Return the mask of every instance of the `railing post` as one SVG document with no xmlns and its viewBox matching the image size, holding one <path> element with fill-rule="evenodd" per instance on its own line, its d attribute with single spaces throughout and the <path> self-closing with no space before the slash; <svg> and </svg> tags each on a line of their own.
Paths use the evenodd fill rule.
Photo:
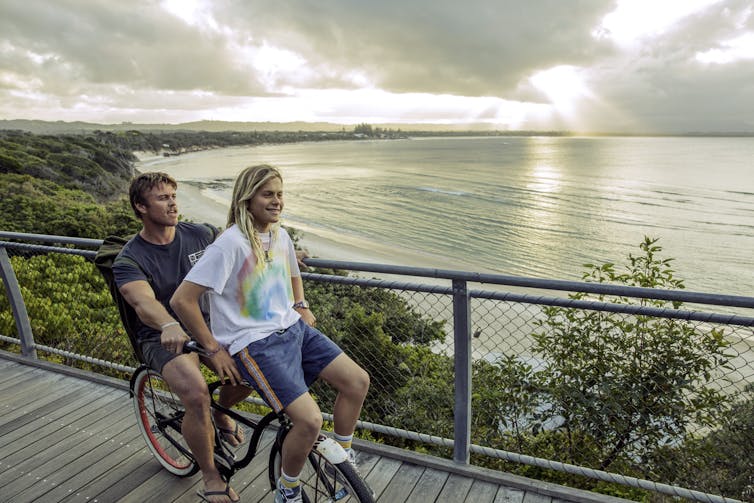
<svg viewBox="0 0 754 503">
<path fill-rule="evenodd" d="M 18 333 L 21 343 L 21 351 L 24 356 L 35 358 L 37 357 L 30 323 L 25 304 L 23 300 L 18 282 L 5 247 L 0 245 L 0 272 L 14 317 Z"/>
<path fill-rule="evenodd" d="M 471 359 L 470 299 L 466 281 L 455 279 L 453 283 L 454 354 L 455 382 L 454 431 L 454 462 L 461 464 L 469 464 L 470 443 L 471 431 L 470 425 L 471 413 L 471 390 L 472 386 Z"/>
</svg>

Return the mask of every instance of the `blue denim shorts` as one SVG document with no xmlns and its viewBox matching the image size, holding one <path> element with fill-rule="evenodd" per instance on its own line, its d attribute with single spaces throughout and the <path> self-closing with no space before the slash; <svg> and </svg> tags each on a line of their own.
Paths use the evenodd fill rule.
<svg viewBox="0 0 754 503">
<path fill-rule="evenodd" d="M 299 319 L 296 323 L 285 330 L 276 332 L 261 340 L 253 342 L 233 356 L 243 378 L 249 382 L 272 409 L 278 413 L 299 397 L 308 391 L 309 387 L 316 381 L 319 375 L 342 351 L 331 339 Z"/>
</svg>

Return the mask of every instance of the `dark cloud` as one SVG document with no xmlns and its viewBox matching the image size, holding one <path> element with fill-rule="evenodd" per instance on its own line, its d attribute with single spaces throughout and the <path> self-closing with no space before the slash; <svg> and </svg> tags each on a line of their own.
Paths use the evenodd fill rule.
<svg viewBox="0 0 754 503">
<path fill-rule="evenodd" d="M 724 42 L 754 31 L 754 18 L 749 0 L 723 0 L 680 20 L 657 37 L 638 38 L 625 47 L 608 38 L 594 35 L 604 17 L 616 8 L 617 0 L 470 0 L 463 2 L 446 0 L 378 1 L 328 0 L 273 1 L 219 0 L 200 2 L 201 12 L 192 23 L 165 9 L 160 1 L 115 2 L 106 0 L 41 0 L 0 3 L 0 101 L 7 110 L 41 109 L 47 106 L 72 110 L 78 102 L 125 115 L 148 111 L 170 118 L 205 110 L 246 106 L 257 97 L 292 94 L 301 89 L 355 89 L 372 87 L 391 93 L 423 93 L 545 103 L 549 98 L 530 84 L 533 73 L 562 65 L 572 66 L 585 78 L 589 93 L 582 98 L 578 124 L 597 130 L 645 129 L 655 131 L 752 130 L 754 113 L 754 57 L 728 65 L 700 61 L 696 55 L 715 49 L 726 49 Z M 419 106 L 405 111 L 406 117 L 451 120 L 452 108 L 431 110 Z M 331 106 L 337 113 L 375 116 L 383 111 L 369 113 L 371 102 L 355 108 L 349 103 Z M 484 102 L 475 116 L 479 119 L 494 120 L 499 105 Z M 566 116 L 552 125 L 568 127 Z M 299 59 L 292 63 L 279 50 Z"/>
<path fill-rule="evenodd" d="M 603 0 L 579 1 L 541 0 L 526 2 L 511 0 L 457 2 L 428 0 L 368 2 L 341 0 L 325 2 L 234 2 L 226 12 L 244 12 L 225 21 L 259 38 L 275 40 L 304 55 L 315 65 L 331 65 L 342 72 L 359 69 L 369 76 L 378 87 L 394 92 L 417 92 L 444 93 L 471 96 L 501 96 L 515 90 L 520 79 L 538 69 L 565 63 L 587 65 L 609 48 L 589 35 L 590 31 L 612 7 L 613 2 Z"/>
<path fill-rule="evenodd" d="M 17 59 L 27 58 L 20 67 L 34 67 L 37 75 L 55 77 L 52 87 L 57 85 L 63 90 L 76 82 L 91 84 L 115 84 L 157 89 L 182 90 L 198 89 L 233 94 L 256 94 L 265 92 L 251 70 L 236 59 L 225 38 L 217 34 L 189 26 L 151 2 L 142 1 L 128 2 L 54 0 L 31 2 L 6 2 L 0 9 L 0 37 L 6 41 Z M 64 71 L 70 83 L 59 80 L 59 71 Z M 35 62 L 35 56 L 44 57 L 44 63 Z"/>
</svg>

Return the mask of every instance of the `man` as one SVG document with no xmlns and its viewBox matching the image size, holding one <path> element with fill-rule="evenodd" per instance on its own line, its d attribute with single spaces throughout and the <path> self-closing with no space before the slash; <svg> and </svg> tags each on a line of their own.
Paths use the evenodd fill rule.
<svg viewBox="0 0 754 503">
<path fill-rule="evenodd" d="M 213 431 L 206 383 L 200 371 L 199 357 L 195 354 L 182 354 L 183 344 L 190 339 L 169 306 L 169 299 L 190 269 L 214 238 L 216 230 L 208 226 L 178 221 L 178 209 L 176 201 L 177 182 L 167 174 L 154 172 L 139 175 L 132 181 L 129 191 L 130 203 L 136 215 L 142 222 L 142 230 L 126 244 L 114 262 L 113 271 L 116 283 L 125 300 L 134 308 L 141 322 L 137 332 L 137 339 L 146 364 L 160 373 L 182 401 L 186 411 L 182 426 L 182 434 L 195 457 L 202 473 L 204 488 L 199 494 L 204 500 L 213 503 L 225 503 L 239 501 L 238 495 L 220 476 L 213 458 Z M 215 421 L 225 439 L 232 445 L 237 445 L 244 441 L 243 432 L 233 420 L 224 414 L 215 413 Z M 222 386 L 219 400 L 220 404 L 230 407 L 247 396 L 251 390 L 242 386 Z M 204 360 L 222 379 L 223 371 L 215 367 L 212 357 Z"/>
</svg>

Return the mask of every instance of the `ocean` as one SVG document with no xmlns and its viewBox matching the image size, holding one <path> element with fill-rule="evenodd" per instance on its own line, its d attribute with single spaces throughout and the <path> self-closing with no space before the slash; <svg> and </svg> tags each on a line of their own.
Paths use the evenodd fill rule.
<svg viewBox="0 0 754 503">
<path fill-rule="evenodd" d="M 754 140 L 750 138 L 692 137 L 434 137 L 396 140 L 370 140 L 311 142 L 207 150 L 178 156 L 146 159 L 137 164 L 138 171 L 161 170 L 200 190 L 207 208 L 215 207 L 215 216 L 201 210 L 202 201 L 193 201 L 192 220 L 207 218 L 222 226 L 230 196 L 234 176 L 246 166 L 267 162 L 280 168 L 284 177 L 285 200 L 284 223 L 303 231 L 303 241 L 313 255 L 323 258 L 579 281 L 587 263 L 627 263 L 629 254 L 637 255 L 644 236 L 659 238 L 663 258 L 673 258 L 672 267 L 689 291 L 751 296 L 754 283 Z"/>
</svg>

